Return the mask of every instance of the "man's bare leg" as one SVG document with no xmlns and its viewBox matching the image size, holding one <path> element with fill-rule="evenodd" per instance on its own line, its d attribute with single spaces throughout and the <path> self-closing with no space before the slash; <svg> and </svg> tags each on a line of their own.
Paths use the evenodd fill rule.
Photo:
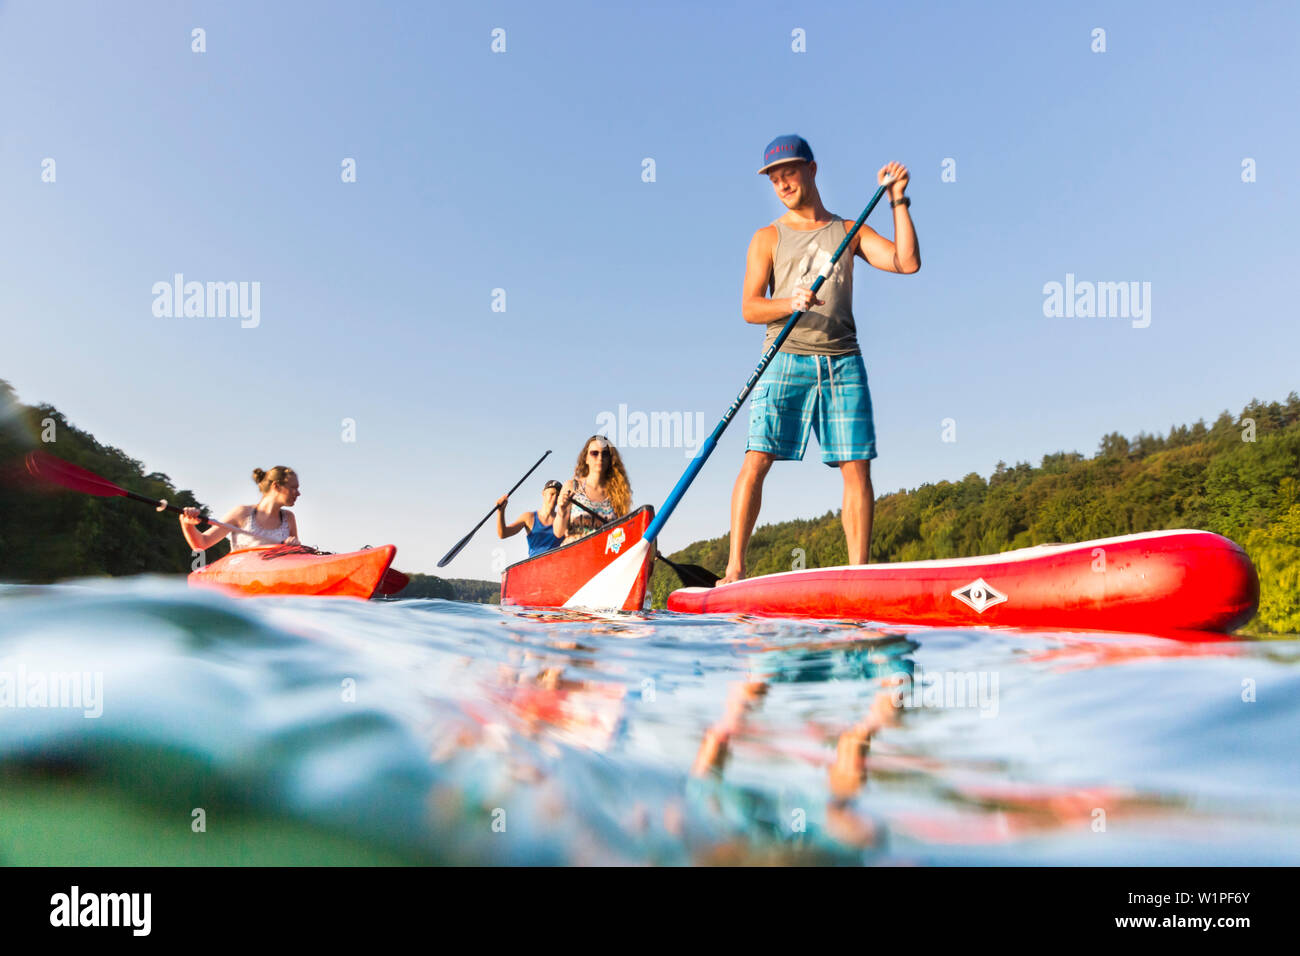
<svg viewBox="0 0 1300 956">
<path fill-rule="evenodd" d="M 719 583 L 729 583 L 745 577 L 745 553 L 761 506 L 762 488 L 763 481 L 775 458 L 770 454 L 753 450 L 747 451 L 734 487 L 731 505 L 730 553 L 726 573 Z"/>
<path fill-rule="evenodd" d="M 842 507 L 842 521 L 846 537 L 849 565 L 869 564 L 872 526 L 874 511 L 874 495 L 870 475 L 870 460 L 841 462 L 839 466 L 844 480 L 844 489 Z M 734 545 L 734 520 L 733 516 L 733 549 Z"/>
</svg>

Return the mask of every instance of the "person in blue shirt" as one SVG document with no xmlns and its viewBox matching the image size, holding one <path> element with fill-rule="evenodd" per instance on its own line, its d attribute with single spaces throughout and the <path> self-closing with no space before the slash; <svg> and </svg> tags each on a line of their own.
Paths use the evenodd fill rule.
<svg viewBox="0 0 1300 956">
<path fill-rule="evenodd" d="M 497 500 L 497 536 L 502 539 L 516 535 L 520 530 L 526 530 L 530 558 L 560 545 L 562 539 L 556 536 L 552 530 L 556 514 L 556 506 L 562 486 L 557 480 L 550 480 L 544 485 L 542 510 L 524 512 L 513 522 L 507 525 L 505 519 L 505 509 L 509 496 L 504 494 Z"/>
</svg>

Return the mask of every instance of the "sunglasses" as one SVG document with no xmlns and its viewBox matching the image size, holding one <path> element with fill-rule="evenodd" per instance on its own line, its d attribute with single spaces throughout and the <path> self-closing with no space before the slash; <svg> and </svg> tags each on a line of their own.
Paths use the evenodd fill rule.
<svg viewBox="0 0 1300 956">
<path fill-rule="evenodd" d="M 588 451 L 588 457 L 601 457 L 606 455 L 608 453 L 603 449 L 594 449 Z"/>
</svg>

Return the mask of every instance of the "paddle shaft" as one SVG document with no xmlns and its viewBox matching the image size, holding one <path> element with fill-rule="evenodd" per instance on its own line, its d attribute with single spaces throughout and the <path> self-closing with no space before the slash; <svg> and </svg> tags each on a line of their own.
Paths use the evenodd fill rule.
<svg viewBox="0 0 1300 956">
<path fill-rule="evenodd" d="M 495 507 L 475 525 L 473 529 L 452 548 L 438 563 L 437 567 L 443 567 L 452 560 L 486 522 L 496 514 L 499 508 Z M 512 488 L 507 494 L 507 498 L 514 494 L 552 452 L 548 449 L 538 460 Z"/>
<path fill-rule="evenodd" d="M 604 525 L 610 522 L 593 509 L 576 500 L 571 499 L 570 504 L 577 507 L 583 511 L 596 518 Z"/>
<path fill-rule="evenodd" d="M 184 514 L 184 509 L 170 504 L 166 499 L 154 499 L 125 489 L 97 474 L 39 450 L 34 450 L 25 455 L 28 472 L 33 476 L 68 489 L 100 497 L 123 497 L 148 505 L 158 512 L 168 511 L 178 514 Z M 202 520 L 228 530 L 242 533 L 276 546 L 283 543 L 267 536 L 219 521 L 201 513 Z"/>
<path fill-rule="evenodd" d="M 643 540 L 650 541 L 654 540 L 715 448 L 719 439 L 783 344 L 804 312 L 797 311 L 792 313 L 775 339 L 765 351 L 754 371 L 695 456 L 644 533 Z M 881 185 L 829 260 L 821 269 L 811 287 L 811 292 L 815 294 L 820 288 L 892 182 L 889 178 Z"/>
<path fill-rule="evenodd" d="M 152 506 L 157 511 L 166 511 L 178 514 L 184 514 L 184 509 L 168 503 L 166 499 L 152 499 L 129 490 L 121 489 L 124 497 Z M 283 542 L 255 532 L 217 520 L 204 514 L 201 518 L 209 524 L 252 537 L 270 544 L 282 544 Z"/>
</svg>

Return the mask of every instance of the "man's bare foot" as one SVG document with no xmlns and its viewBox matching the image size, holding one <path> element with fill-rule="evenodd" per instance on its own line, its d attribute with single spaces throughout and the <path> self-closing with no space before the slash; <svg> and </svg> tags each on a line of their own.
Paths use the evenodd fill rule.
<svg viewBox="0 0 1300 956">
<path fill-rule="evenodd" d="M 733 583 L 745 577 L 745 572 L 743 568 L 735 568 L 729 565 L 723 577 L 719 579 L 718 585 Z"/>
</svg>

